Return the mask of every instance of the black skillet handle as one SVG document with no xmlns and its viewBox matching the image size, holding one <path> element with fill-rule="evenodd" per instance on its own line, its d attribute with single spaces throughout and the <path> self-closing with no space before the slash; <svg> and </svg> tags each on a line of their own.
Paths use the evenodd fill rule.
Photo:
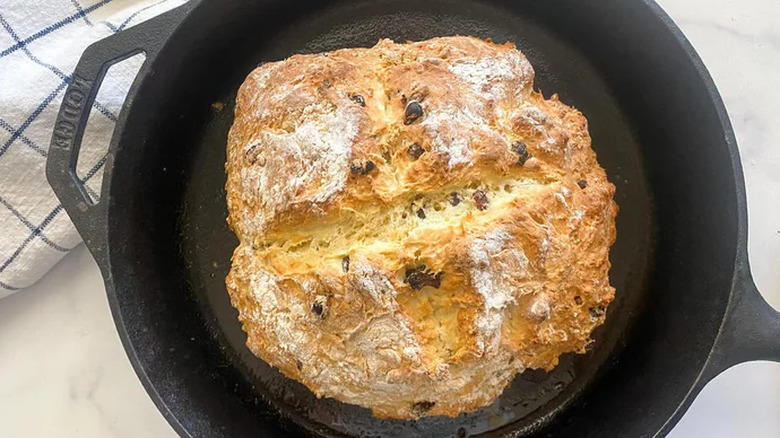
<svg viewBox="0 0 780 438">
<path fill-rule="evenodd" d="M 71 78 L 58 114 L 47 159 L 46 174 L 49 183 L 87 245 L 96 257 L 104 251 L 106 242 L 106 214 L 109 201 L 106 189 L 110 181 L 119 135 L 123 131 L 125 119 L 123 110 L 117 121 L 105 164 L 100 202 L 94 203 L 87 194 L 83 181 L 78 178 L 75 170 L 86 124 L 97 93 L 108 69 L 113 65 L 137 54 L 144 53 L 146 58 L 126 98 L 125 105 L 133 101 L 139 79 L 149 74 L 149 68 L 160 49 L 198 1 L 192 1 L 150 20 L 90 45 L 82 55 Z"/>
<path fill-rule="evenodd" d="M 741 266 L 737 270 L 738 274 L 734 282 L 735 291 L 729 304 L 721 330 L 702 377 L 707 381 L 734 365 L 748 361 L 765 360 L 780 362 L 780 313 L 773 309 L 760 294 L 752 278 L 747 261 L 747 256 L 743 253 Z"/>
</svg>

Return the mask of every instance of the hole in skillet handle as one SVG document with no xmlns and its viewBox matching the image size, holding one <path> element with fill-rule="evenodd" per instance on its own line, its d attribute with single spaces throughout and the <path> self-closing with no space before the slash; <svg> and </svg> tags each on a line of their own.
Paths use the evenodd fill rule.
<svg viewBox="0 0 780 438">
<path fill-rule="evenodd" d="M 143 53 L 138 53 L 113 64 L 108 68 L 102 83 L 98 85 L 96 96 L 89 113 L 75 166 L 76 177 L 83 186 L 86 196 L 92 205 L 99 203 L 101 195 L 101 185 L 103 178 L 103 171 L 109 152 L 109 147 L 121 109 L 134 78 L 138 73 L 147 56 Z"/>
</svg>

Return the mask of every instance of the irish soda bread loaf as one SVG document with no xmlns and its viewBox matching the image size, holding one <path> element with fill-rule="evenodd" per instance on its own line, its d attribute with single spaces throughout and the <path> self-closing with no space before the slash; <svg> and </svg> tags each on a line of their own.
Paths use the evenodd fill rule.
<svg viewBox="0 0 780 438">
<path fill-rule="evenodd" d="M 527 368 L 552 369 L 563 352 L 584 352 L 592 330 L 603 322 L 605 310 L 615 294 L 608 280 L 608 252 L 616 236 L 614 192 L 591 147 L 586 118 L 553 95 L 549 100 L 533 90 L 534 72 L 526 58 L 510 44 L 499 45 L 469 37 L 449 37 L 404 45 L 383 39 L 372 49 L 346 49 L 317 55 L 299 55 L 255 68 L 240 88 L 227 147 L 227 195 L 230 225 L 240 240 L 226 284 L 253 353 L 319 395 L 370 408 L 377 417 L 410 419 L 431 415 L 454 416 L 492 403 L 517 373 Z"/>
</svg>

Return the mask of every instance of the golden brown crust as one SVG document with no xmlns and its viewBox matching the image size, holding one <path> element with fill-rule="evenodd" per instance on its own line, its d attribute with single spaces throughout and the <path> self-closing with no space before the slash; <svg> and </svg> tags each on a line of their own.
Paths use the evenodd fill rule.
<svg viewBox="0 0 780 438">
<path fill-rule="evenodd" d="M 371 408 L 378 417 L 413 418 L 428 415 L 456 415 L 491 403 L 518 372 L 528 368 L 553 368 L 564 352 L 583 352 L 615 292 L 608 282 L 609 249 L 615 238 L 614 188 L 596 161 L 584 116 L 555 97 L 547 100 L 533 90 L 533 68 L 512 44 L 498 45 L 468 37 L 448 37 L 403 45 L 384 40 L 372 49 L 346 49 L 319 55 L 295 55 L 287 60 L 258 67 L 245 81 L 237 96 L 236 117 L 228 139 L 227 190 L 230 223 L 240 240 L 226 284 L 254 353 L 320 395 Z"/>
</svg>

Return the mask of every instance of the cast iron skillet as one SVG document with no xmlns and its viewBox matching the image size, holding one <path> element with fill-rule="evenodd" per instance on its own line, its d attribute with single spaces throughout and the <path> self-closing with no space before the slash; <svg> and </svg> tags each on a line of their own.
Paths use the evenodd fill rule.
<svg viewBox="0 0 780 438">
<path fill-rule="evenodd" d="M 752 359 L 780 360 L 780 316 L 762 300 L 751 279 L 746 251 L 747 221 L 742 172 L 732 128 L 714 84 L 689 43 L 662 10 L 650 0 L 406 1 L 320 2 L 259 1 L 191 1 L 186 5 L 89 47 L 78 64 L 59 113 L 47 166 L 48 179 L 100 266 L 117 328 L 135 370 L 160 411 L 183 437 L 327 436 L 654 437 L 666 435 L 707 381 L 731 365 Z M 368 410 L 326 399 L 320 400 L 250 354 L 223 285 L 235 239 L 225 224 L 224 162 L 226 136 L 232 120 L 234 96 L 241 81 L 257 64 L 299 53 L 372 45 L 382 36 L 402 41 L 461 33 L 517 43 L 537 68 L 536 86 L 548 96 L 554 92 L 588 116 L 595 151 L 618 189 L 618 239 L 612 251 L 611 281 L 618 295 L 588 354 L 563 356 L 561 365 L 550 373 L 527 371 L 490 407 L 454 418 L 428 418 L 416 422 L 373 419 Z M 110 65 L 142 51 L 147 57 L 121 114 L 108 155 L 100 203 L 91 202 L 74 171 L 86 119 L 99 84 Z M 224 103 L 224 110 L 214 110 L 213 102 Z"/>
</svg>

